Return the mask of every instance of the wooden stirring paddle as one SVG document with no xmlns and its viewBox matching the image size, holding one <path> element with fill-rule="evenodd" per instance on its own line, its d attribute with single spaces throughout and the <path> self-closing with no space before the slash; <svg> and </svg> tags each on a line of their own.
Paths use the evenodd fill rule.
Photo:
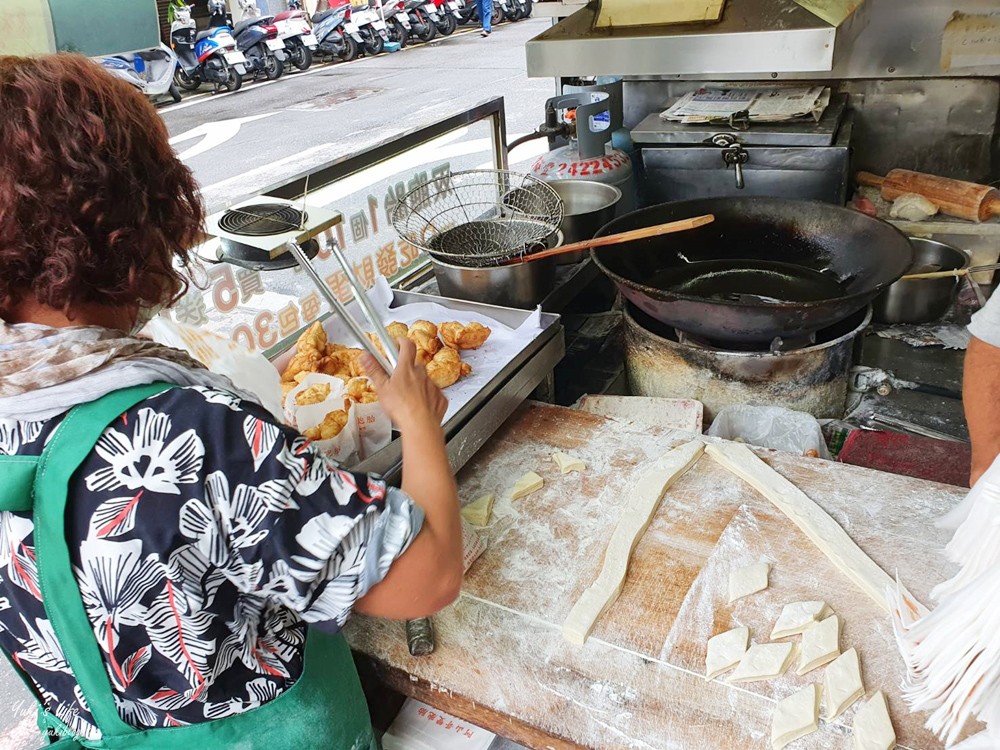
<svg viewBox="0 0 1000 750">
<path fill-rule="evenodd" d="M 900 280 L 909 280 L 936 279 L 954 277 L 960 277 L 980 272 L 992 270 L 1000 269 L 1000 263 L 996 263 L 949 270 L 907 274 L 902 276 Z"/>
<path fill-rule="evenodd" d="M 709 214 L 645 228 L 591 239 L 570 244 L 509 260 L 502 265 L 514 265 L 593 248 L 611 246 L 688 230 L 703 226 L 712 223 L 715 219 L 714 215 Z"/>
</svg>

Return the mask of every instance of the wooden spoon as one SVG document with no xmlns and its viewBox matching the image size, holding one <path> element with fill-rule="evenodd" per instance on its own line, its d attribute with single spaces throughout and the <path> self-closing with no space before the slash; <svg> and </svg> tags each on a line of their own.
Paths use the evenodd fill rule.
<svg viewBox="0 0 1000 750">
<path fill-rule="evenodd" d="M 643 239 L 689 230 L 712 223 L 715 219 L 714 215 L 709 214 L 645 228 L 591 239 L 574 243 L 509 260 L 504 265 L 513 265 L 598 247 L 611 246 Z"/>
<path fill-rule="evenodd" d="M 944 271 L 937 271 L 922 273 L 915 273 L 902 276 L 900 280 L 940 279 L 940 278 L 959 277 L 965 276 L 972 273 L 1000 269 L 1000 263 L 990 264 Z"/>
</svg>

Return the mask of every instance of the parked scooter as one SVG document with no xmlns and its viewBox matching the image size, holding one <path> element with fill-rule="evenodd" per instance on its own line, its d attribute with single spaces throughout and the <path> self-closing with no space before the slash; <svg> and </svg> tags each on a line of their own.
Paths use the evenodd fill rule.
<svg viewBox="0 0 1000 750">
<path fill-rule="evenodd" d="M 514 22 L 530 16 L 532 11 L 531 0 L 494 0 L 494 4 L 499 1 L 505 19 Z"/>
<path fill-rule="evenodd" d="M 294 67 L 301 71 L 305 71 L 311 66 L 314 54 L 319 44 L 306 13 L 299 9 L 292 9 L 290 3 L 289 10 L 277 14 L 274 18 L 274 23 L 278 30 L 278 37 L 284 44 L 290 61 Z"/>
<path fill-rule="evenodd" d="M 438 32 L 444 36 L 449 36 L 453 34 L 461 20 L 462 16 L 461 11 L 461 3 L 457 0 L 433 0 L 437 10 L 438 16 L 435 22 Z"/>
<path fill-rule="evenodd" d="M 175 103 L 181 101 L 181 95 L 174 79 L 178 64 L 177 56 L 172 49 L 161 43 L 158 47 L 114 56 L 95 58 L 107 71 L 129 82 L 153 101 L 166 94 L 170 96 Z"/>
<path fill-rule="evenodd" d="M 478 25 L 480 21 L 478 12 L 475 0 L 464 0 L 465 6 L 462 10 L 463 24 L 472 23 Z M 500 0 L 493 0 L 491 18 L 491 23 L 494 27 L 504 20 L 505 15 L 500 5 Z"/>
<path fill-rule="evenodd" d="M 436 20 L 438 16 L 436 5 L 430 0 L 405 0 L 405 6 L 410 19 L 410 23 L 414 34 L 420 41 L 428 42 L 434 39 L 437 34 Z"/>
<path fill-rule="evenodd" d="M 354 60 L 360 54 L 364 41 L 359 29 L 353 18 L 350 0 L 334 0 L 340 4 L 316 14 L 312 18 L 314 33 L 318 41 L 318 53 L 325 56 L 336 57 L 344 61 Z"/>
<path fill-rule="evenodd" d="M 385 19 L 388 40 L 399 44 L 401 48 L 405 47 L 410 37 L 412 26 L 408 15 L 405 9 L 405 3 L 401 0 L 370 0 L 369 5 L 377 15 Z M 381 13 L 379 7 L 381 1 Z"/>
<path fill-rule="evenodd" d="M 174 19 L 171 25 L 171 43 L 177 58 L 178 64 L 174 75 L 177 86 L 185 90 L 194 91 L 204 82 L 213 83 L 216 90 L 236 91 L 242 86 L 243 76 L 247 73 L 245 56 L 238 50 L 230 29 L 224 25 L 198 32 L 191 14 L 191 5 L 175 9 Z"/>
<path fill-rule="evenodd" d="M 285 44 L 278 36 L 278 28 L 273 24 L 274 16 L 259 16 L 259 11 L 253 0 L 240 0 L 240 4 L 247 17 L 237 23 L 232 31 L 238 48 L 246 56 L 248 73 L 255 79 L 263 76 L 268 80 L 276 80 L 284 74 L 284 62 L 287 58 Z M 210 7 L 214 4 L 223 4 L 225 0 L 209 0 Z"/>
<path fill-rule="evenodd" d="M 384 51 L 386 43 L 389 39 L 386 23 L 382 20 L 377 11 L 369 7 L 368 9 L 356 8 L 352 11 L 352 20 L 357 26 L 363 41 L 362 48 L 367 55 L 377 55 Z"/>
</svg>

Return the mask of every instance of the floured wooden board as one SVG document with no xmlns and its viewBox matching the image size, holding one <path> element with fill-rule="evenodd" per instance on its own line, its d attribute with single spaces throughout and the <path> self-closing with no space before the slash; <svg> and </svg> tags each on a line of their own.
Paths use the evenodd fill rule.
<svg viewBox="0 0 1000 750">
<path fill-rule="evenodd" d="M 560 626 L 578 597 L 599 572 L 604 547 L 623 509 L 623 499 L 645 464 L 690 438 L 690 434 L 617 422 L 575 410 L 531 404 L 516 413 L 459 475 L 460 495 L 466 503 L 489 492 L 497 496 L 485 553 L 469 572 L 460 602 L 435 617 L 438 648 L 430 657 L 410 657 L 400 624 L 355 617 L 345 630 L 353 648 L 376 659 L 389 683 L 402 691 L 533 748 L 654 748 L 658 750 L 700 750 L 717 747 L 768 748 L 773 705 L 806 681 L 793 675 L 772 683 L 731 686 L 703 679 L 706 638 L 742 623 L 750 626 L 755 642 L 765 641 L 785 602 L 823 598 L 843 619 L 842 649 L 857 646 L 869 692 L 882 688 L 888 697 L 903 748 L 941 748 L 921 727 L 919 718 L 904 718 L 899 693 L 903 665 L 895 654 L 889 620 L 762 496 L 705 457 L 672 486 L 635 551 L 621 596 L 598 623 L 585 647 L 569 645 L 561 639 Z M 764 451 L 758 454 L 829 512 L 880 566 L 899 575 L 917 597 L 929 603 L 929 589 L 950 575 L 938 551 L 948 538 L 931 523 L 964 497 L 961 489 L 788 454 Z M 726 605 L 729 569 L 763 557 L 773 562 L 769 590 Z M 837 722 L 798 742 L 797 748 L 844 748 L 855 707 Z M 510 501 L 512 483 L 531 469 L 546 480 L 543 489 L 518 501 Z M 549 456 L 558 450 L 580 457 L 588 464 L 585 473 L 561 475 Z"/>
<path fill-rule="evenodd" d="M 701 433 L 703 428 L 703 420 L 704 408 L 701 402 L 691 399 L 675 399 L 654 397 L 595 395 L 584 395 L 573 408 L 621 421 L 629 421 L 653 425 L 665 428 Z"/>
</svg>

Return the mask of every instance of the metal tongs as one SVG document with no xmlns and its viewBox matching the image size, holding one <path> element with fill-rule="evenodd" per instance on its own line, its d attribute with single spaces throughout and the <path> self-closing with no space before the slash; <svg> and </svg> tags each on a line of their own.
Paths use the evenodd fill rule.
<svg viewBox="0 0 1000 750">
<path fill-rule="evenodd" d="M 390 337 L 382 320 L 372 305 L 363 286 L 357 278 L 337 242 L 331 239 L 327 245 L 348 280 L 354 298 L 382 346 L 384 353 L 378 348 L 344 305 L 328 287 L 297 242 L 289 241 L 287 245 L 289 251 L 302 269 L 312 281 L 321 295 L 336 312 L 365 349 L 388 373 L 392 372 L 398 363 L 398 351 L 396 342 Z M 434 632 L 430 617 L 405 622 L 408 647 L 411 654 L 416 656 L 430 654 L 435 648 Z"/>
</svg>

